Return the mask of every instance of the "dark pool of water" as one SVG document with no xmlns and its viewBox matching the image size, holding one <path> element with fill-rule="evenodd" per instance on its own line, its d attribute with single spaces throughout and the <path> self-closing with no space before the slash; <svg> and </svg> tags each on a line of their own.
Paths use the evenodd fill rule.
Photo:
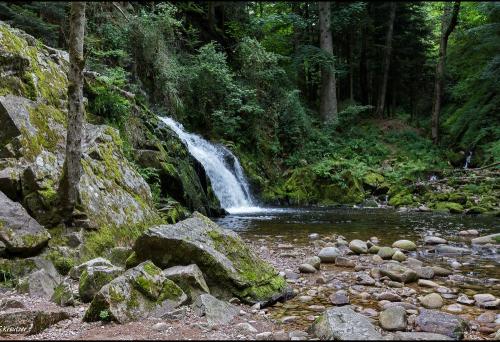
<svg viewBox="0 0 500 342">
<path fill-rule="evenodd" d="M 312 233 L 318 233 L 323 236 L 338 234 L 342 235 L 349 241 L 353 239 L 367 240 L 373 236 L 378 237 L 381 245 L 391 246 L 394 241 L 401 239 L 408 239 L 414 241 L 418 244 L 422 244 L 422 239 L 425 235 L 437 233 L 457 245 L 470 246 L 470 239 L 459 238 L 458 234 L 459 230 L 476 229 L 483 235 L 500 232 L 500 218 L 489 216 L 470 216 L 431 212 L 402 212 L 392 209 L 321 208 L 320 208 L 275 208 L 268 211 L 235 215 L 230 215 L 214 220 L 223 227 L 237 231 L 243 238 L 254 239 L 263 236 L 280 236 L 282 241 L 292 241 L 298 245 L 308 243 L 308 235 Z M 494 248 L 489 250 L 474 250 L 473 255 L 459 261 L 471 265 L 463 270 L 470 275 L 482 273 L 483 276 L 500 278 L 500 252 Z"/>
</svg>

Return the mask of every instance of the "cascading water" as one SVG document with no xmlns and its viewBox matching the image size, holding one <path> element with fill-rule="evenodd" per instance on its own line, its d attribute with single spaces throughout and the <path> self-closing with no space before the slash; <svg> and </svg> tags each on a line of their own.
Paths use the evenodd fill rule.
<svg viewBox="0 0 500 342">
<path fill-rule="evenodd" d="M 190 154 L 202 164 L 211 182 L 212 188 L 222 207 L 231 214 L 259 211 L 263 209 L 255 205 L 250 192 L 248 183 L 244 175 L 243 170 L 237 158 L 224 146 L 211 143 L 198 135 L 186 132 L 181 124 L 168 117 L 160 117 L 160 120 L 173 130 L 186 145 Z"/>
</svg>

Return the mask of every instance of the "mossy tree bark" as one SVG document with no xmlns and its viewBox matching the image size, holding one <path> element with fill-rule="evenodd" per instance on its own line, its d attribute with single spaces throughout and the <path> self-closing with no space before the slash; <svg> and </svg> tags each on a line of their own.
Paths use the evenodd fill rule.
<svg viewBox="0 0 500 342">
<path fill-rule="evenodd" d="M 384 54 L 383 61 L 383 68 L 382 81 L 379 93 L 379 96 L 377 104 L 376 115 L 382 118 L 385 108 L 385 104 L 387 92 L 387 86 L 389 73 L 390 63 L 392 52 L 392 45 L 394 25 L 395 18 L 396 12 L 396 2 L 390 2 L 390 13 L 387 32 L 386 37 L 386 41 Z"/>
<path fill-rule="evenodd" d="M 320 106 L 320 115 L 324 123 L 335 120 L 337 117 L 337 105 L 336 86 L 335 69 L 332 61 L 331 65 L 322 66 L 321 71 L 321 83 Z M 318 2 L 319 10 L 320 43 L 320 48 L 330 56 L 333 56 L 333 45 L 331 27 L 331 6 L 330 2 Z"/>
<path fill-rule="evenodd" d="M 72 213 L 79 200 L 79 194 L 78 187 L 82 172 L 81 157 L 82 159 L 82 142 L 84 131 L 83 76 L 83 72 L 85 61 L 83 52 L 85 24 L 85 12 L 86 2 L 71 2 L 70 25 L 70 33 L 69 50 L 70 68 L 68 74 L 68 121 L 66 147 L 66 153 L 61 195 L 62 202 L 65 212 Z"/>
<path fill-rule="evenodd" d="M 439 140 L 439 118 L 441 107 L 441 103 L 443 91 L 443 83 L 445 63 L 448 39 L 455 27 L 457 23 L 460 6 L 460 1 L 455 1 L 452 13 L 451 4 L 446 2 L 442 18 L 441 27 L 441 36 L 440 41 L 438 62 L 436 66 L 435 86 L 434 93 L 432 116 L 432 123 L 431 132 L 433 143 L 437 144 Z"/>
</svg>

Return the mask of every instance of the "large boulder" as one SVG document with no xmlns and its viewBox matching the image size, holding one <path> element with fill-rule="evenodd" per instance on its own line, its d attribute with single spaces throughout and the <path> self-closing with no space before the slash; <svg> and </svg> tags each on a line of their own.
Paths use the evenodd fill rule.
<svg viewBox="0 0 500 342">
<path fill-rule="evenodd" d="M 31 255 L 35 254 L 46 245 L 51 236 L 47 230 L 28 214 L 21 204 L 14 202 L 7 197 L 4 193 L 0 191 L 0 239 L 5 245 L 8 252 L 16 254 Z"/>
<path fill-rule="evenodd" d="M 96 321 L 104 319 L 108 319 L 123 323 L 137 320 L 151 316 L 160 317 L 170 312 L 187 301 L 187 296 L 175 283 L 168 279 L 162 274 L 162 270 L 157 267 L 150 261 L 146 261 L 135 267 L 126 271 L 126 272 L 101 288 L 99 292 L 95 295 L 91 303 L 84 316 L 84 321 Z"/>
<path fill-rule="evenodd" d="M 203 215 L 195 212 L 191 217 L 172 225 L 162 225 L 151 228 L 136 240 L 134 250 L 138 261 L 151 260 L 158 266 L 163 268 L 178 265 L 196 264 L 203 272 L 208 285 L 214 295 L 229 299 L 235 296 L 248 303 L 267 302 L 280 298 L 285 292 L 287 285 L 285 281 L 272 266 L 255 255 L 235 232 L 222 228 Z"/>
<path fill-rule="evenodd" d="M 497 234 L 494 234 L 478 237 L 471 240 L 471 243 L 474 244 L 478 245 L 487 244 L 489 243 L 496 244 L 500 243 L 500 233 L 495 233 Z"/>
<path fill-rule="evenodd" d="M 461 339 L 467 326 L 467 322 L 458 316 L 451 314 L 435 310 L 431 310 L 421 309 L 416 321 L 417 326 L 420 331 L 440 334 L 448 336 L 455 339 Z"/>
<path fill-rule="evenodd" d="M 380 267 L 380 274 L 383 276 L 388 276 L 391 280 L 400 282 L 405 283 L 409 283 L 418 280 L 418 276 L 415 271 L 405 266 L 392 262 L 390 262 L 385 264 Z"/>
<path fill-rule="evenodd" d="M 104 265 L 98 266 L 92 266 L 83 271 L 80 278 L 79 283 L 79 296 L 83 302 L 90 302 L 93 298 L 96 293 L 105 285 L 118 276 L 123 272 L 123 269 L 114 266 Z"/>
<path fill-rule="evenodd" d="M 337 307 L 326 310 L 314 323 L 309 331 L 322 340 L 382 340 L 383 338 L 381 334 L 377 331 L 368 318 L 361 314 L 357 313 L 349 307 L 346 306 L 342 307 Z"/>
<path fill-rule="evenodd" d="M 167 278 L 175 282 L 187 295 L 189 300 L 193 301 L 200 295 L 204 293 L 211 293 L 206 283 L 202 273 L 198 266 L 194 264 L 186 266 L 175 266 L 167 269 L 163 271 L 163 275 Z"/>
</svg>

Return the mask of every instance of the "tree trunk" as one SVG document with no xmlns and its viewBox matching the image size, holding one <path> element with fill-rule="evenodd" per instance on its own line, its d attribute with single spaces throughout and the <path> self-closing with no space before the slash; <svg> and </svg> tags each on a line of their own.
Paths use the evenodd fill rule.
<svg viewBox="0 0 500 342">
<path fill-rule="evenodd" d="M 433 104 L 431 124 L 432 124 L 431 133 L 432 139 L 434 144 L 438 144 L 439 140 L 439 118 L 441 107 L 441 103 L 443 91 L 443 83 L 445 63 L 448 39 L 455 27 L 457 23 L 460 5 L 460 1 L 455 1 L 453 8 L 453 12 L 450 18 L 451 7 L 451 3 L 446 3 L 445 6 L 442 18 L 441 27 L 441 34 L 439 52 L 438 62 L 436 66 L 435 86 Z"/>
<path fill-rule="evenodd" d="M 326 122 L 336 120 L 337 116 L 337 108 L 336 85 L 334 70 L 334 64 L 330 66 L 323 66 L 321 69 L 321 80 L 320 103 L 320 115 L 323 121 Z M 318 4 L 319 8 L 320 48 L 325 51 L 329 55 L 333 55 L 333 46 L 332 35 L 330 25 L 330 18 L 331 14 L 330 7 L 330 2 L 319 2 Z"/>
<path fill-rule="evenodd" d="M 385 107 L 385 103 L 387 91 L 387 86 L 391 55 L 392 51 L 392 46 L 393 30 L 396 11 L 396 2 L 391 2 L 390 7 L 390 13 L 388 25 L 384 55 L 383 62 L 383 73 L 381 87 L 380 87 L 378 103 L 377 104 L 376 115 L 382 117 L 384 112 Z"/>
<path fill-rule="evenodd" d="M 82 156 L 82 140 L 84 132 L 83 128 L 84 120 L 83 87 L 83 71 L 85 62 L 83 52 L 85 21 L 85 12 L 86 2 L 71 2 L 69 53 L 70 66 L 68 74 L 68 118 L 66 148 L 66 154 L 62 184 L 62 203 L 67 214 L 71 214 L 80 200 L 79 195 L 79 183 L 82 172 L 81 158 Z"/>
</svg>

